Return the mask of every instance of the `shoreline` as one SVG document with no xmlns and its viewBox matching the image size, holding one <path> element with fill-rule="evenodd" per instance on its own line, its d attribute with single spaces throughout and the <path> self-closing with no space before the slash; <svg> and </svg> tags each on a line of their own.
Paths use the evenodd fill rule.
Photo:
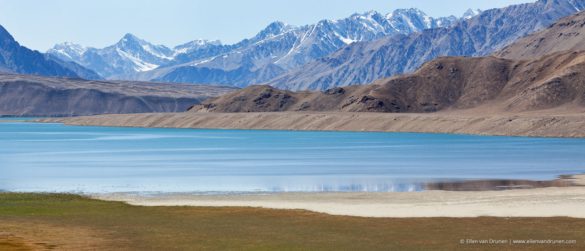
<svg viewBox="0 0 585 251">
<path fill-rule="evenodd" d="M 573 138 L 585 138 L 585 113 L 555 113 L 550 111 L 541 113 L 500 114 L 496 115 L 477 115 L 477 112 L 454 113 L 444 112 L 428 114 L 376 113 L 314 112 L 286 112 L 264 113 L 155 113 L 102 115 L 81 117 L 59 118 L 47 118 L 35 120 L 35 122 L 54 123 L 62 123 L 66 125 L 89 126 L 163 128 L 222 129 L 286 130 L 301 131 L 335 131 L 439 133 L 477 135 L 506 136 L 552 137 Z"/>
<path fill-rule="evenodd" d="M 290 210 L 304 210 L 331 215 L 382 218 L 418 218 L 441 217 L 457 218 L 480 217 L 562 217 L 585 218 L 585 175 L 573 175 L 575 186 L 504 190 L 498 191 L 443 191 L 435 190 L 418 192 L 372 193 L 353 192 L 341 193 L 262 193 L 240 194 L 217 194 L 209 195 L 182 193 L 162 194 L 111 193 L 107 194 L 90 194 L 91 198 L 108 201 L 117 201 L 139 206 L 183 206 L 206 207 L 245 207 Z"/>
<path fill-rule="evenodd" d="M 562 217 L 585 218 L 585 175 L 574 175 L 575 186 L 567 187 L 554 187 L 492 191 L 443 191 L 448 189 L 406 193 L 362 193 L 358 192 L 338 193 L 289 193 L 205 195 L 197 194 L 169 194 L 151 195 L 126 193 L 92 194 L 92 198 L 109 201 L 121 201 L 131 205 L 148 206 L 240 207 L 294 210 L 304 210 L 331 215 L 388 218 L 413 218 L 446 217 L 458 218 L 477 217 Z M 552 115 L 552 113 L 537 114 L 533 113 L 486 115 L 476 115 L 469 113 L 399 114 L 379 113 L 323 113 L 286 112 L 282 113 L 186 113 L 105 115 L 86 117 L 40 119 L 38 122 L 61 123 L 68 125 L 174 128 L 284 130 L 341 131 L 402 132 L 471 134 L 480 135 L 547 137 L 585 137 L 585 114 L 563 113 Z"/>
</svg>

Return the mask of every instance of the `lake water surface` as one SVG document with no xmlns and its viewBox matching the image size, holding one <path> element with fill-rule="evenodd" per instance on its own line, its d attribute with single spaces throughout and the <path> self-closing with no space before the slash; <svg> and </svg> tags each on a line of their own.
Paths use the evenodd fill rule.
<svg viewBox="0 0 585 251">
<path fill-rule="evenodd" d="M 562 174 L 585 173 L 585 139 L 570 139 L 478 136 L 437 134 L 336 132 L 304 132 L 282 131 L 167 129 L 83 127 L 13 121 L 0 123 L 0 190 L 21 191 L 102 193 L 111 192 L 266 192 L 298 191 L 307 192 L 334 191 L 417 191 L 423 189 L 426 182 L 497 179 L 551 180 Z"/>
</svg>

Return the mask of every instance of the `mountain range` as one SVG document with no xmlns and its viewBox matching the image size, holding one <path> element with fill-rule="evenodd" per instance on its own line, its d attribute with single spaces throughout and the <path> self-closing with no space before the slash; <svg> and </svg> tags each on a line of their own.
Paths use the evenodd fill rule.
<svg viewBox="0 0 585 251">
<path fill-rule="evenodd" d="M 541 0 L 534 3 L 515 5 L 504 8 L 487 10 L 476 16 L 461 21 L 451 27 L 431 29 L 407 35 L 396 35 L 369 42 L 351 44 L 332 54 L 292 70 L 266 83 L 281 89 L 298 90 L 324 90 L 340 86 L 356 85 L 368 83 L 378 79 L 414 71 L 424 63 L 441 56 L 483 56 L 488 55 L 511 43 L 517 39 L 547 27 L 559 19 L 575 13 L 585 9 L 585 0 Z"/>
<path fill-rule="evenodd" d="M 98 79 L 101 77 L 94 72 L 83 67 L 74 62 L 57 59 L 50 55 L 41 53 L 37 51 L 32 50 L 20 45 L 4 27 L 0 26 L 0 72 L 7 73 L 14 73 L 38 75 L 51 76 L 73 77 L 91 79 Z"/>
<path fill-rule="evenodd" d="M 56 45 L 46 53 L 65 61 L 70 61 L 75 62 L 89 69 L 93 69 L 105 78 L 116 79 L 125 79 L 129 75 L 155 69 L 160 66 L 170 64 L 180 54 L 184 54 L 193 53 L 193 51 L 203 51 L 215 46 L 221 46 L 220 41 L 214 41 L 198 40 L 177 46 L 171 49 L 163 45 L 155 45 L 137 37 L 132 34 L 126 34 L 115 44 L 102 49 L 89 48 L 76 44 L 67 42 Z"/>
<path fill-rule="evenodd" d="M 280 89 L 297 90 L 325 90 L 333 87 L 364 84 L 378 79 L 414 71 L 424 63 L 441 56 L 483 56 L 488 55 L 508 45 L 517 39 L 547 27 L 559 19 L 585 9 L 585 0 L 540 0 L 533 3 L 521 4 L 487 11 L 469 10 L 460 18 L 453 17 L 433 18 L 416 9 L 400 9 L 385 15 L 373 11 L 338 20 L 323 20 L 315 24 L 302 26 L 292 26 L 279 22 L 272 23 L 253 37 L 227 46 L 217 41 L 198 40 L 171 48 L 151 44 L 128 33 L 117 44 L 101 49 L 87 48 L 69 43 L 57 45 L 46 53 L 65 61 L 72 61 L 96 72 L 105 78 L 150 81 L 196 83 L 244 87 L 255 84 L 268 84 Z"/>
<path fill-rule="evenodd" d="M 99 49 L 68 43 L 59 44 L 44 54 L 22 46 L 4 29 L 0 28 L 0 72 L 92 79 L 134 80 L 164 82 L 179 82 L 244 87 L 255 84 L 267 84 L 281 89 L 296 90 L 326 90 L 334 87 L 365 84 L 378 79 L 414 71 L 424 63 L 441 56 L 481 56 L 488 55 L 510 44 L 517 39 L 547 27 L 559 19 L 585 9 L 585 0 L 540 0 L 536 2 L 483 11 L 469 10 L 460 18 L 453 17 L 433 18 L 416 9 L 400 9 L 385 15 L 372 11 L 337 20 L 323 20 L 315 24 L 302 26 L 293 26 L 278 22 L 272 23 L 253 37 L 234 44 L 225 45 L 218 41 L 196 40 L 171 48 L 150 43 L 131 34 L 127 34 L 114 45 Z M 555 44 L 547 44 L 553 49 Z"/>
<path fill-rule="evenodd" d="M 564 18 L 544 30 L 521 39 L 490 56 L 484 57 L 441 57 L 426 63 L 414 73 L 378 80 L 366 85 L 333 88 L 323 92 L 295 92 L 277 89 L 267 85 L 253 86 L 205 101 L 202 105 L 194 106 L 193 111 L 214 112 L 265 112 L 288 111 L 318 111 L 418 113 L 448 110 L 474 109 L 480 113 L 523 112 L 564 107 L 564 111 L 578 110 L 582 111 L 585 105 L 585 13 L 581 12 L 572 16 Z"/>
<path fill-rule="evenodd" d="M 255 36 L 230 45 L 224 45 L 217 41 L 198 40 L 170 48 L 160 45 L 155 45 L 127 33 L 118 43 L 102 49 L 88 48 L 72 43 L 65 43 L 56 45 L 46 53 L 65 61 L 72 61 L 97 72 L 105 78 L 116 79 L 151 80 L 169 82 L 182 82 L 220 84 L 244 86 L 269 80 L 286 72 L 291 69 L 328 55 L 349 44 L 362 41 L 370 41 L 397 34 L 407 34 L 433 28 L 448 27 L 454 24 L 460 19 L 453 16 L 434 19 L 417 9 L 400 9 L 385 15 L 373 11 L 361 14 L 354 14 L 347 18 L 338 20 L 323 20 L 315 24 L 302 26 L 293 26 L 278 22 L 273 22 Z M 468 19 L 482 11 L 476 10 L 468 10 L 461 19 Z"/>
</svg>

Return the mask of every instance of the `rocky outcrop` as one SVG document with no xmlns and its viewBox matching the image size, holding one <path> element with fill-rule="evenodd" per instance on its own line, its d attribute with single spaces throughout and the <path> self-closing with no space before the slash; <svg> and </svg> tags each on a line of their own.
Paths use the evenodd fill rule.
<svg viewBox="0 0 585 251">
<path fill-rule="evenodd" d="M 567 17 L 554 24 L 547 29 L 528 36 L 517 41 L 513 44 L 496 53 L 495 56 L 512 59 L 532 59 L 541 57 L 552 53 L 566 51 L 581 51 L 585 50 L 585 13 L 582 12 L 575 15 Z"/>
</svg>

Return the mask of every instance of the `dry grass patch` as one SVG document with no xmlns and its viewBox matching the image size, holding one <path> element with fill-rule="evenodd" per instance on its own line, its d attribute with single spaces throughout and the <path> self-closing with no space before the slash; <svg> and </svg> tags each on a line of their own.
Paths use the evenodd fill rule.
<svg viewBox="0 0 585 251">
<path fill-rule="evenodd" d="M 369 218 L 335 216 L 295 210 L 278 210 L 251 208 L 164 207 L 147 207 L 131 206 L 123 203 L 100 201 L 74 195 L 42 194 L 19 194 L 5 193 L 0 195 L 0 232 L 10 238 L 0 238 L 0 249 L 75 249 L 194 250 L 224 250 L 228 249 L 253 250 L 451 250 L 460 248 L 498 250 L 517 250 L 584 249 L 585 220 L 566 218 L 422 218 L 415 219 Z M 496 240 L 525 239 L 557 239 L 578 240 L 576 245 L 460 245 L 460 239 L 492 239 Z"/>
</svg>

